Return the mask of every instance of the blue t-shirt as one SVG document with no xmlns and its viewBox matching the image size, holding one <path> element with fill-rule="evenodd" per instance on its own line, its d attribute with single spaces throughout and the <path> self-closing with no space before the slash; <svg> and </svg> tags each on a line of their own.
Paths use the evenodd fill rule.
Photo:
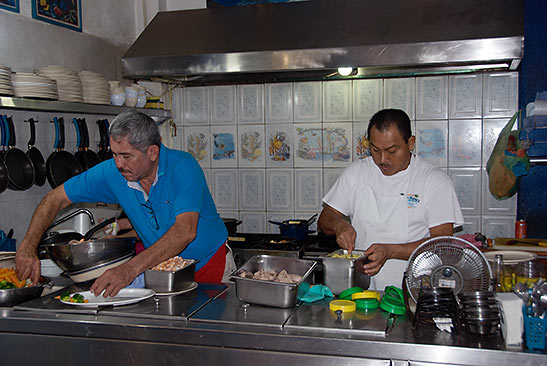
<svg viewBox="0 0 547 366">
<path fill-rule="evenodd" d="M 120 204 L 146 248 L 152 245 L 168 231 L 174 223 L 177 215 L 187 212 L 197 212 L 199 216 L 196 238 L 180 253 L 180 257 L 199 260 L 196 266 L 196 271 L 205 265 L 227 239 L 227 230 L 217 211 L 209 190 L 202 170 L 190 153 L 169 149 L 162 145 L 160 151 L 156 182 L 150 189 L 147 202 L 142 191 L 132 188 L 116 167 L 114 159 L 107 160 L 76 176 L 64 183 L 65 192 L 72 202 L 99 202 Z"/>
</svg>

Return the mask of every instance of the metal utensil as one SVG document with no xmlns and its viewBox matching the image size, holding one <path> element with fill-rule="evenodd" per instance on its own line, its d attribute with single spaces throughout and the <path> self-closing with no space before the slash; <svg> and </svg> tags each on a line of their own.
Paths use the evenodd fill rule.
<svg viewBox="0 0 547 366">
<path fill-rule="evenodd" d="M 519 282 L 518 281 L 513 288 L 513 292 L 520 298 L 523 300 L 526 305 L 529 305 L 530 295 L 527 286 L 523 283 Z"/>
<path fill-rule="evenodd" d="M 390 314 L 387 320 L 386 325 L 385 332 L 386 336 L 390 334 L 392 334 L 391 333 L 393 329 L 397 318 L 397 314 L 391 313 Z"/>
</svg>

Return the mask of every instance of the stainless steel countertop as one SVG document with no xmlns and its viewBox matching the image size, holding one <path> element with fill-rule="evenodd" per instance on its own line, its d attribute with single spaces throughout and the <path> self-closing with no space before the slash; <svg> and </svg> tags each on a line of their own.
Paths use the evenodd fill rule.
<svg viewBox="0 0 547 366">
<path fill-rule="evenodd" d="M 547 364 L 547 354 L 527 351 L 506 351 L 500 334 L 489 336 L 479 336 L 466 333 L 448 333 L 439 331 L 431 326 L 420 326 L 417 331 L 412 330 L 410 318 L 399 315 L 392 333 L 384 337 L 363 330 L 381 328 L 386 315 L 381 311 L 374 316 L 378 324 L 367 324 L 366 314 L 361 313 L 360 318 L 350 322 L 351 317 L 342 319 L 344 330 L 335 330 L 336 323 L 329 312 L 325 311 L 326 302 L 302 305 L 295 309 L 280 309 L 251 305 L 245 309 L 242 302 L 236 299 L 233 286 L 222 292 L 224 288 L 217 285 L 199 286 L 194 295 L 186 297 L 186 301 L 176 300 L 177 296 L 168 301 L 173 304 L 185 304 L 186 317 L 182 315 L 180 308 L 167 316 L 135 316 L 135 312 L 128 309 L 104 309 L 94 313 L 84 313 L 28 310 L 0 309 L 0 341 L 11 340 L 16 335 L 35 340 L 62 339 L 65 347 L 71 342 L 107 340 L 110 347 L 120 341 L 120 349 L 156 345 L 160 344 L 175 353 L 183 347 L 189 360 L 214 352 L 225 355 L 225 360 L 218 359 L 219 364 L 238 364 L 234 360 L 240 360 L 241 354 L 261 355 L 278 355 L 280 361 L 289 354 L 297 358 L 313 357 L 315 363 L 335 357 L 336 363 L 342 365 L 356 364 L 357 360 L 398 360 L 407 365 L 409 361 L 467 365 L 530 365 Z M 140 309 L 155 312 L 147 304 Z M 17 309 L 30 308 L 28 304 Z M 208 300 L 203 305 L 204 295 Z"/>
</svg>

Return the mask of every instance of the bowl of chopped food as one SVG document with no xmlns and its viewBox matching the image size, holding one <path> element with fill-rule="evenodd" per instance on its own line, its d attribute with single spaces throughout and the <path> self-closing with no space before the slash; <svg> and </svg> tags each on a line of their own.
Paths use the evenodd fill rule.
<svg viewBox="0 0 547 366">
<path fill-rule="evenodd" d="M 18 304 L 41 296 L 44 288 L 44 284 L 47 283 L 47 278 L 41 277 L 38 284 L 32 284 L 30 280 L 22 281 L 19 280 L 15 271 L 14 268 L 0 268 L 0 306 L 10 307 Z"/>
<path fill-rule="evenodd" d="M 230 279 L 234 281 L 236 285 L 236 295 L 239 300 L 251 303 L 282 308 L 289 308 L 295 306 L 297 297 L 299 291 L 303 293 L 309 288 L 308 284 L 310 275 L 315 269 L 318 262 L 293 258 L 264 255 L 256 255 L 251 258 L 239 269 L 235 271 L 230 275 Z"/>
<path fill-rule="evenodd" d="M 174 293 L 182 291 L 191 287 L 194 282 L 195 265 L 199 262 L 193 259 L 184 259 L 178 256 L 175 256 L 163 262 L 144 272 L 146 288 L 154 290 L 157 293 Z"/>
<path fill-rule="evenodd" d="M 363 251 L 355 250 L 350 253 L 346 250 L 340 249 L 321 257 L 323 266 L 323 283 L 336 295 L 340 294 L 345 289 L 353 287 L 360 287 L 364 289 L 368 288 L 370 284 L 370 276 L 364 272 L 363 265 L 369 262 Z"/>
</svg>

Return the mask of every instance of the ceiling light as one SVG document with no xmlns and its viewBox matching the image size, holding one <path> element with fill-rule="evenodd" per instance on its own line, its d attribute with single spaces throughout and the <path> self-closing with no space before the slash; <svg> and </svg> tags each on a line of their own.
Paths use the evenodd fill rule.
<svg viewBox="0 0 547 366">
<path fill-rule="evenodd" d="M 338 73 L 342 76 L 347 76 L 351 75 L 354 69 L 351 67 L 339 67 L 338 69 Z"/>
</svg>

